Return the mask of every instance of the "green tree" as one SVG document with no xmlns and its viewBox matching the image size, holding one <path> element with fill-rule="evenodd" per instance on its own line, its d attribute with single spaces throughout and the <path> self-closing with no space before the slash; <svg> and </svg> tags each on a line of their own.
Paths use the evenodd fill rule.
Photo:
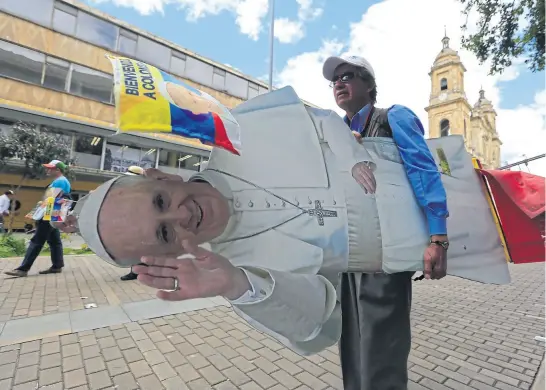
<svg viewBox="0 0 546 390">
<path fill-rule="evenodd" d="M 544 71 L 545 62 L 545 0 L 460 0 L 464 7 L 463 14 L 468 18 L 469 14 L 477 13 L 479 17 L 477 24 L 477 33 L 468 34 L 468 22 L 461 27 L 465 33 L 462 38 L 462 46 L 475 54 L 479 61 L 483 63 L 487 60 L 491 60 L 490 74 L 502 73 L 504 69 L 510 66 L 515 59 L 522 58 L 532 72 Z"/>
<path fill-rule="evenodd" d="M 12 216 L 15 207 L 17 195 L 20 188 L 26 179 L 39 179 L 45 177 L 45 168 L 41 165 L 55 159 L 60 160 L 70 165 L 74 163 L 70 158 L 71 144 L 65 138 L 49 129 L 32 124 L 23 122 L 18 122 L 13 126 L 12 131 L 7 134 L 0 134 L 0 171 L 4 170 L 8 167 L 15 168 L 22 172 L 20 181 L 16 188 L 12 188 L 15 194 L 12 203 Z M 10 233 L 14 218 L 11 218 L 9 227 L 7 231 Z M 66 174 L 69 178 L 73 179 L 73 173 L 69 170 Z"/>
</svg>

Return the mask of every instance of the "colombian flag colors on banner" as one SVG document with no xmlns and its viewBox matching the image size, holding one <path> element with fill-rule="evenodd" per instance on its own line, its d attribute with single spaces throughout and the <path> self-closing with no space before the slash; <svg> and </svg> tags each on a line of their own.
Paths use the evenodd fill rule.
<svg viewBox="0 0 546 390">
<path fill-rule="evenodd" d="M 480 170 L 481 175 L 486 178 L 492 195 L 504 237 L 505 245 L 512 262 L 516 264 L 522 263 L 545 262 L 545 257 L 545 218 L 545 181 L 543 177 L 519 171 L 485 170 Z"/>
<path fill-rule="evenodd" d="M 150 65 L 130 58 L 107 56 L 113 65 L 114 73 L 114 90 L 116 109 L 116 123 L 120 132 L 162 132 L 185 137 L 198 139 L 204 143 L 223 148 L 239 156 L 241 149 L 240 130 L 238 124 L 227 108 L 222 105 L 210 95 L 198 90 Z"/>
</svg>

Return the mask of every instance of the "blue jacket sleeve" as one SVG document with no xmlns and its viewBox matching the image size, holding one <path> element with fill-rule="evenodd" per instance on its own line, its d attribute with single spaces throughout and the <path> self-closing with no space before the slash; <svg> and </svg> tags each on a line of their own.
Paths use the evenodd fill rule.
<svg viewBox="0 0 546 390">
<path fill-rule="evenodd" d="M 394 141 L 397 145 L 411 185 L 415 195 L 427 218 L 430 235 L 440 235 L 447 234 L 446 220 L 448 216 L 447 197 L 436 163 L 425 141 L 424 134 L 424 129 L 418 117 L 409 109 L 403 106 L 395 105 L 388 111 L 388 119 L 392 132 Z"/>
</svg>

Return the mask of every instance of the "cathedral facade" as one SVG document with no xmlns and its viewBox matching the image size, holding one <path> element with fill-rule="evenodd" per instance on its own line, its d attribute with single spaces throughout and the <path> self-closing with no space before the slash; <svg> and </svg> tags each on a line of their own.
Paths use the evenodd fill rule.
<svg viewBox="0 0 546 390">
<path fill-rule="evenodd" d="M 428 106 L 424 109 L 428 112 L 429 124 L 429 138 L 434 138 L 451 135 L 463 135 L 467 149 L 473 156 L 479 159 L 485 169 L 498 169 L 500 164 L 500 148 L 502 143 L 496 130 L 496 113 L 492 104 L 485 96 L 483 89 L 479 93 L 479 98 L 473 106 L 469 103 L 465 93 L 464 80 L 465 67 L 456 51 L 449 47 L 449 39 L 446 35 L 442 40 L 442 49 L 436 58 L 429 74 L 431 78 L 431 92 Z"/>
</svg>

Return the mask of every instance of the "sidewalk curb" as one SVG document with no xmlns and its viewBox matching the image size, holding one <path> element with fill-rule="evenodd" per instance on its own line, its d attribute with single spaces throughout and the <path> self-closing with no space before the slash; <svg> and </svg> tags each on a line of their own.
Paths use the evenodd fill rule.
<svg viewBox="0 0 546 390">
<path fill-rule="evenodd" d="M 546 375 L 545 362 L 546 360 L 544 356 L 543 357 L 542 362 L 536 376 L 534 381 L 531 387 L 531 390 L 542 390 L 546 389 Z"/>
</svg>

